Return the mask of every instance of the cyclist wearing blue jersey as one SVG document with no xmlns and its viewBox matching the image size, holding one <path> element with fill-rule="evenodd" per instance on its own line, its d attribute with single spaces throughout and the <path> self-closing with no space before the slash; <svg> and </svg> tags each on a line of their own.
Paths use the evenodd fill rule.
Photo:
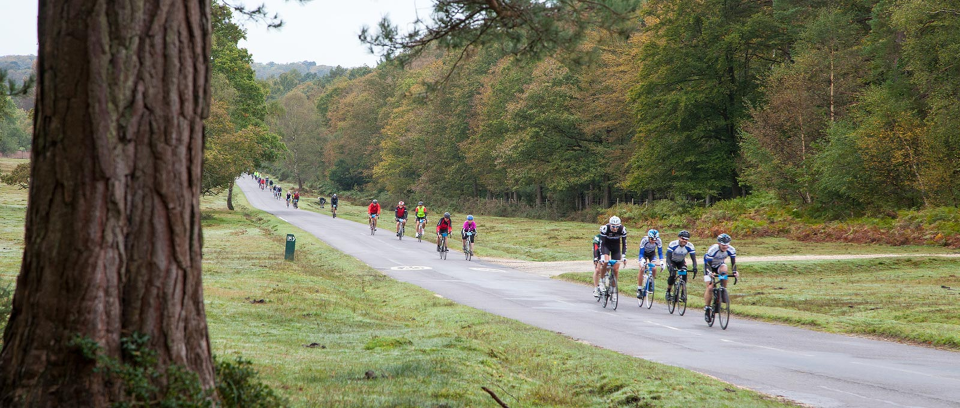
<svg viewBox="0 0 960 408">
<path fill-rule="evenodd" d="M 672 301 L 672 288 L 677 278 L 677 271 L 686 267 L 685 258 L 688 253 L 693 265 L 693 272 L 697 273 L 697 264 L 694 245 L 688 241 L 691 235 L 687 230 L 681 230 L 678 235 L 678 239 L 669 243 L 666 255 L 666 266 L 669 272 L 667 283 L 666 302 Z M 683 281 L 686 282 L 687 276 L 682 276 Z"/>
<path fill-rule="evenodd" d="M 709 321 L 712 297 L 713 283 L 711 278 L 712 274 L 726 275 L 728 270 L 726 263 L 726 258 L 730 259 L 732 271 L 734 276 L 738 276 L 736 265 L 736 251 L 734 247 L 730 245 L 732 239 L 728 234 L 724 233 L 717 236 L 717 244 L 712 245 L 707 251 L 704 256 L 704 279 L 707 287 L 704 295 L 705 303 L 705 318 Z M 721 285 L 726 288 L 726 280 L 721 280 Z"/>
<path fill-rule="evenodd" d="M 637 279 L 638 283 L 637 292 L 637 298 L 641 298 L 641 293 L 643 289 L 643 278 L 646 263 L 654 262 L 654 257 L 658 256 L 660 261 L 659 268 L 654 265 L 651 278 L 655 279 L 657 271 L 664 267 L 664 261 L 662 243 L 659 233 L 656 229 L 650 229 L 647 235 L 642 239 L 640 243 L 638 260 L 641 264 Z"/>
</svg>

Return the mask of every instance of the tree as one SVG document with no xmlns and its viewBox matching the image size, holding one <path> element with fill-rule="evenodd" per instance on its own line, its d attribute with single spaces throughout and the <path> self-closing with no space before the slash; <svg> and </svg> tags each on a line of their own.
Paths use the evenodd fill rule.
<svg viewBox="0 0 960 408">
<path fill-rule="evenodd" d="M 119 7 L 79 0 L 40 1 L 39 14 L 39 87 L 23 261 L 0 357 L 0 406 L 108 406 L 122 399 L 123 387 L 95 370 L 95 361 L 84 356 L 70 341 L 81 337 L 99 343 L 103 354 L 122 360 L 121 338 L 136 332 L 150 337 L 147 346 L 156 352 L 159 373 L 174 364 L 196 373 L 204 389 L 214 387 L 214 373 L 203 302 L 201 276 L 200 194 L 204 120 L 209 110 L 210 1 L 132 0 Z M 151 380 L 160 390 L 166 389 L 167 377 Z"/>
<path fill-rule="evenodd" d="M 293 91 L 284 96 L 280 102 L 282 108 L 270 118 L 271 127 L 281 138 L 288 151 L 282 161 L 283 168 L 291 173 L 298 184 L 298 188 L 302 189 L 306 180 L 316 178 L 322 157 L 322 149 L 321 128 L 314 105 L 309 102 L 304 94 L 297 91 Z"/>
</svg>

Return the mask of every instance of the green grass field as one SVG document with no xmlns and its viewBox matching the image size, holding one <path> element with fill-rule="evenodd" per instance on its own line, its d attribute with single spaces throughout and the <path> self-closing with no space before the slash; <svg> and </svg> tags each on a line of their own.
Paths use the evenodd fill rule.
<svg viewBox="0 0 960 408">
<path fill-rule="evenodd" d="M 236 197 L 237 211 L 225 211 L 222 197 L 203 199 L 205 303 L 213 349 L 222 359 L 238 355 L 253 360 L 263 379 L 298 406 L 374 406 L 429 407 L 494 406 L 493 400 L 480 387 L 488 387 L 512 407 L 569 406 L 627 406 L 650 407 L 714 406 L 762 407 L 786 404 L 689 371 L 649 362 L 589 346 L 550 332 L 461 306 L 414 286 L 392 280 L 268 214 L 251 209 L 242 194 Z M 7 250 L 0 259 L 0 286 L 14 280 L 20 264 L 25 192 L 4 186 L 0 188 L 0 239 Z M 283 262 L 284 233 L 298 233 L 297 262 Z"/>
<path fill-rule="evenodd" d="M 729 285 L 734 320 L 737 316 L 791 324 L 830 332 L 867 335 L 960 350 L 960 314 L 955 310 L 960 303 L 960 260 L 940 258 L 905 258 L 862 260 L 746 263 L 738 266 L 742 278 L 737 286 Z M 704 284 L 699 274 L 689 287 L 688 306 L 694 314 L 702 315 Z M 592 284 L 592 273 L 586 272 L 559 275 L 560 279 Z M 656 301 L 663 304 L 666 282 L 664 273 L 656 281 L 657 288 Z M 635 285 L 621 287 L 622 292 L 631 298 L 635 296 Z M 629 276 L 632 283 L 635 276 Z"/>
</svg>

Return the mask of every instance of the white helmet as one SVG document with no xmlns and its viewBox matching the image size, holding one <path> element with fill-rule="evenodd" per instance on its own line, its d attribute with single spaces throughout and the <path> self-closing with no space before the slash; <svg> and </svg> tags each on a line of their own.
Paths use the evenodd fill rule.
<svg viewBox="0 0 960 408">
<path fill-rule="evenodd" d="M 617 216 L 613 216 L 609 219 L 609 223 L 612 225 L 621 225 L 621 219 Z"/>
</svg>

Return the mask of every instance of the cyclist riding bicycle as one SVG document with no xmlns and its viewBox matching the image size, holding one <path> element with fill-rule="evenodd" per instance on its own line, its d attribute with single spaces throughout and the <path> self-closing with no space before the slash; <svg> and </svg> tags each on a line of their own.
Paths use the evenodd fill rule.
<svg viewBox="0 0 960 408">
<path fill-rule="evenodd" d="M 296 190 L 293 195 L 293 202 L 294 208 L 298 208 L 298 203 L 300 198 L 300 194 L 299 190 Z"/>
<path fill-rule="evenodd" d="M 443 217 L 440 220 L 437 225 L 437 252 L 441 252 L 441 244 L 440 246 L 441 237 L 447 237 L 452 229 L 452 223 L 451 216 L 449 212 L 445 212 Z"/>
<path fill-rule="evenodd" d="M 697 264 L 694 245 L 688 241 L 691 235 L 687 230 L 681 230 L 678 235 L 678 239 L 669 243 L 666 255 L 667 264 L 666 265 L 669 272 L 669 276 L 667 281 L 666 302 L 672 301 L 672 288 L 677 278 L 677 270 L 686 268 L 685 255 L 689 254 L 693 267 L 693 272 L 697 273 Z M 684 276 L 680 278 L 686 283 L 687 276 Z"/>
<path fill-rule="evenodd" d="M 722 233 L 717 238 L 717 244 L 712 245 L 707 251 L 704 256 L 704 279 L 707 287 L 704 295 L 705 305 L 705 319 L 709 321 L 711 310 L 713 283 L 711 277 L 714 273 L 722 275 L 727 274 L 728 269 L 725 263 L 726 259 L 730 259 L 733 276 L 738 277 L 735 258 L 736 254 L 735 248 L 730 245 L 732 239 L 727 233 Z M 721 280 L 721 285 L 726 288 L 726 280 Z"/>
<path fill-rule="evenodd" d="M 403 225 L 406 221 L 408 216 L 408 212 L 403 201 L 399 201 L 399 202 L 395 210 L 396 230 L 396 235 L 399 236 L 400 234 L 400 229 L 402 223 Z"/>
<path fill-rule="evenodd" d="M 421 238 L 423 234 L 424 224 L 426 223 L 427 211 L 422 201 L 420 201 L 417 206 L 414 210 L 416 220 L 417 238 Z"/>
<path fill-rule="evenodd" d="M 659 236 L 659 232 L 655 229 L 650 229 L 645 237 L 641 240 L 639 248 L 639 255 L 638 260 L 641 264 L 637 279 L 638 283 L 637 294 L 637 298 L 641 298 L 641 293 L 643 289 L 643 277 L 645 269 L 645 265 L 654 261 L 655 251 L 659 258 L 660 262 L 659 269 L 656 265 L 653 269 L 651 278 L 655 279 L 658 270 L 664 269 L 664 260 L 662 246 L 662 241 Z"/>
<path fill-rule="evenodd" d="M 331 197 L 330 201 L 331 207 L 332 212 L 335 214 L 338 206 L 338 195 L 334 193 Z"/>
<path fill-rule="evenodd" d="M 473 254 L 473 248 L 477 231 L 477 226 L 472 215 L 467 215 L 467 221 L 464 222 L 463 227 L 461 233 L 462 239 L 462 243 L 465 245 L 468 239 L 470 244 L 468 249 L 471 255 Z M 467 233 L 471 233 L 469 237 Z"/>
<path fill-rule="evenodd" d="M 286 203 L 288 208 L 289 208 L 291 201 L 292 197 L 292 193 L 288 190 L 286 196 Z"/>
<path fill-rule="evenodd" d="M 600 248 L 604 263 L 594 271 L 593 282 L 595 286 L 594 297 L 599 297 L 602 290 L 599 281 L 601 271 L 605 270 L 606 262 L 612 259 L 622 261 L 613 265 L 614 271 L 614 276 L 617 280 L 621 263 L 625 265 L 626 259 L 627 246 L 626 237 L 627 233 L 625 228 L 621 223 L 620 217 L 612 216 L 609 220 L 609 222 L 600 228 L 601 244 Z"/>
<path fill-rule="evenodd" d="M 369 222 L 376 232 L 376 219 L 381 213 L 381 208 L 376 199 L 373 199 L 371 203 L 368 207 Z"/>
</svg>

